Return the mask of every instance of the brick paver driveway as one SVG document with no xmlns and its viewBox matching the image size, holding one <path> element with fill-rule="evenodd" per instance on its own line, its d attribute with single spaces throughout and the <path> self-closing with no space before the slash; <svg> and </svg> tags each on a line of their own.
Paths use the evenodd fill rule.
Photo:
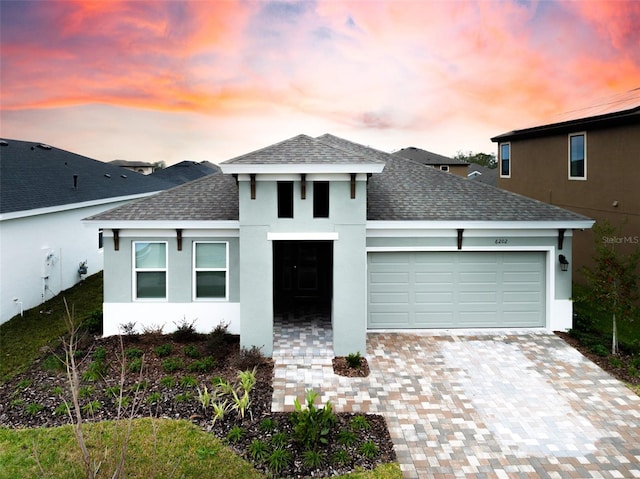
<svg viewBox="0 0 640 479">
<path fill-rule="evenodd" d="M 501 332 L 375 333 L 368 336 L 366 351 L 372 373 L 365 379 L 334 376 L 331 365 L 332 351 L 330 326 L 318 318 L 293 325 L 277 321 L 276 330 L 273 411 L 291 410 L 294 397 L 302 398 L 306 389 L 312 388 L 322 394 L 322 401 L 331 400 L 336 410 L 384 414 L 400 464 L 405 478 L 640 478 L 640 398 L 553 334 L 537 331 Z"/>
</svg>

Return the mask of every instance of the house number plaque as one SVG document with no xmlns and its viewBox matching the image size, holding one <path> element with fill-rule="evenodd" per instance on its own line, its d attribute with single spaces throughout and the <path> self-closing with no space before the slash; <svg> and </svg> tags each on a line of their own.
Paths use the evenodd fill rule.
<svg viewBox="0 0 640 479">
<path fill-rule="evenodd" d="M 498 245 L 504 245 L 508 243 L 508 239 L 506 238 L 497 238 L 499 239 L 495 239 L 495 244 Z"/>
</svg>

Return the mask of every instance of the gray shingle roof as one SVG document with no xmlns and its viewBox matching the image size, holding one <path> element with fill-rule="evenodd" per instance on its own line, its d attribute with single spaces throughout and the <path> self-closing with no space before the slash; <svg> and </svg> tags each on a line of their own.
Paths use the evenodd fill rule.
<svg viewBox="0 0 640 479">
<path fill-rule="evenodd" d="M 244 155 L 226 161 L 221 164 L 239 165 L 243 164 L 252 165 L 312 164 L 376 164 L 380 162 L 369 156 L 359 154 L 351 150 L 344 150 L 339 145 L 327 144 L 319 138 L 313 138 L 302 134 L 292 138 Z"/>
<path fill-rule="evenodd" d="M 492 221 L 579 221 L 588 220 L 584 216 L 516 194 L 434 169 L 411 160 L 377 150 L 330 135 L 324 135 L 309 143 L 315 147 L 320 143 L 328 147 L 330 152 L 342 150 L 370 162 L 386 162 L 383 173 L 371 175 L 368 186 L 367 219 L 391 221 L 415 220 Z M 238 220 L 238 192 L 235 180 L 231 175 L 214 174 L 101 214 L 89 219 L 102 220 L 204 220 Z M 290 145 L 297 145 L 290 151 L 296 158 L 300 158 L 302 144 L 308 144 L 308 137 L 300 136 L 294 138 Z M 267 161 L 278 161 L 267 152 Z M 283 157 L 279 160 L 288 164 L 290 159 Z"/>
<path fill-rule="evenodd" d="M 210 174 L 220 173 L 220 168 L 215 164 L 205 161 L 201 162 L 189 161 L 183 161 L 168 167 L 156 170 L 151 176 L 156 178 L 160 178 L 177 186 Z"/>
<path fill-rule="evenodd" d="M 160 179 L 152 178 L 57 148 L 35 142 L 8 139 L 0 141 L 0 213 L 16 212 L 138 194 L 164 190 L 172 185 Z M 74 175 L 77 175 L 77 184 L 74 188 Z"/>
<path fill-rule="evenodd" d="M 469 164 L 465 161 L 448 157 L 422 149 L 411 146 L 411 147 L 404 148 L 394 153 L 395 155 L 410 159 L 426 165 L 458 165 L 465 166 Z"/>
<path fill-rule="evenodd" d="M 235 179 L 231 176 L 220 174 L 212 174 L 149 197 L 138 200 L 86 219 L 109 221 L 115 220 L 136 221 L 178 221 L 182 220 L 209 221 L 238 220 L 239 216 L 238 203 L 238 190 Z"/>
<path fill-rule="evenodd" d="M 416 220 L 482 221 L 579 221 L 589 219 L 581 215 L 533 199 L 431 168 L 414 161 L 359 145 L 326 134 L 322 139 L 340 144 L 346 148 L 353 148 L 361 153 L 370 149 L 372 155 L 380 159 L 387 158 L 386 165 L 382 173 L 374 175 L 370 178 L 368 187 L 367 220 L 399 221 Z"/>
</svg>

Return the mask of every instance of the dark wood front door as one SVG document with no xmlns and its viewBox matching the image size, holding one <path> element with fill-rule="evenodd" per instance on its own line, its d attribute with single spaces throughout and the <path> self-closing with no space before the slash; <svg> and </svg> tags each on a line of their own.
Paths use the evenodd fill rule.
<svg viewBox="0 0 640 479">
<path fill-rule="evenodd" d="M 274 241 L 274 297 L 276 309 L 298 302 L 325 302 L 331 300 L 332 268 L 332 241 Z"/>
</svg>

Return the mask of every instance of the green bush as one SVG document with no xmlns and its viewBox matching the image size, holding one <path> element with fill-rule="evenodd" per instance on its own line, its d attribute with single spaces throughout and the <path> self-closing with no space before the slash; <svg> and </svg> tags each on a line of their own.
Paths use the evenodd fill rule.
<svg viewBox="0 0 640 479">
<path fill-rule="evenodd" d="M 199 334 L 196 332 L 195 325 L 196 320 L 189 322 L 184 318 L 179 322 L 175 324 L 177 328 L 172 334 L 173 339 L 178 342 L 183 343 L 187 343 L 195 340 L 199 338 Z"/>
<path fill-rule="evenodd" d="M 351 353 L 347 355 L 346 360 L 347 363 L 350 368 L 358 369 L 361 367 L 361 363 L 362 359 L 360 352 L 356 352 L 358 353 Z"/>
<path fill-rule="evenodd" d="M 294 401 L 295 410 L 290 416 L 291 423 L 294 427 L 293 437 L 295 441 L 301 444 L 307 449 L 314 449 L 320 444 L 328 444 L 327 438 L 332 428 L 336 422 L 336 417 L 332 410 L 332 405 L 328 400 L 324 407 L 317 408 L 314 403 L 319 394 L 310 389 L 307 393 L 306 400 L 306 407 L 303 408 L 297 398 Z"/>
<path fill-rule="evenodd" d="M 183 351 L 186 357 L 192 358 L 194 359 L 198 359 L 202 356 L 198 348 L 192 345 L 188 345 L 184 347 Z"/>
<path fill-rule="evenodd" d="M 163 360 L 162 365 L 163 371 L 167 373 L 171 373 L 175 372 L 184 368 L 184 364 L 182 360 L 178 358 L 171 357 Z"/>
<path fill-rule="evenodd" d="M 173 349 L 172 345 L 170 343 L 166 343 L 156 347 L 154 351 L 158 357 L 166 357 L 170 355 L 172 353 Z"/>
<path fill-rule="evenodd" d="M 209 356 L 208 357 L 192 362 L 187 368 L 189 372 L 199 372 L 204 373 L 212 371 L 216 366 L 216 361 L 213 357 Z"/>
</svg>

